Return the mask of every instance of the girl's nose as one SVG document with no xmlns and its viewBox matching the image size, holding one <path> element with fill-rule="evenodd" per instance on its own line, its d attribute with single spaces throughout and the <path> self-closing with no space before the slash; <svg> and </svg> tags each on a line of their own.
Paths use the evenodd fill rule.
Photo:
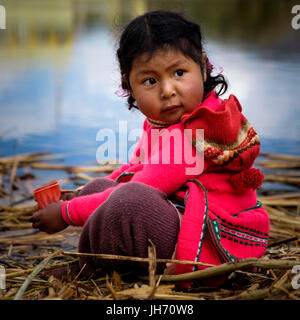
<svg viewBox="0 0 300 320">
<path fill-rule="evenodd" d="M 172 82 L 173 81 L 166 81 L 168 80 L 161 82 L 161 99 L 167 99 L 172 97 L 176 95 L 176 89 Z"/>
</svg>

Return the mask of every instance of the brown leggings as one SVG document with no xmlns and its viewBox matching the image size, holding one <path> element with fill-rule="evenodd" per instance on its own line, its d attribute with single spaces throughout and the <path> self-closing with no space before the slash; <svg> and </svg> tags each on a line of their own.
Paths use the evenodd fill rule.
<svg viewBox="0 0 300 320">
<path fill-rule="evenodd" d="M 167 195 L 159 190 L 147 185 L 140 183 L 125 183 L 111 193 L 108 199 L 93 212 L 83 227 L 79 242 L 79 252 L 108 254 L 141 257 L 148 257 L 149 238 L 155 244 L 157 258 L 171 259 L 176 243 L 180 225 L 177 211 L 173 205 L 167 200 Z M 86 265 L 82 273 L 86 276 L 90 276 L 99 268 L 108 271 L 113 269 L 119 271 L 148 272 L 148 264 L 128 261 L 109 260 L 81 257 L 79 260 L 80 268 Z M 116 186 L 118 182 L 103 178 L 96 178 L 90 182 L 80 191 L 79 196 L 100 192 L 110 187 Z M 161 263 L 157 265 L 157 272 L 162 273 L 164 269 L 165 265 Z"/>
</svg>

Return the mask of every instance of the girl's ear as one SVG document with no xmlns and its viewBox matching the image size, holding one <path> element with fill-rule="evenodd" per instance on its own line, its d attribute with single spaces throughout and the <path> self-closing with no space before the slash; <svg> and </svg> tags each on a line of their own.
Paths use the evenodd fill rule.
<svg viewBox="0 0 300 320">
<path fill-rule="evenodd" d="M 203 52 L 202 55 L 202 70 L 203 82 L 205 83 L 207 79 L 207 66 L 206 62 L 207 60 L 207 56 L 205 52 Z"/>
</svg>

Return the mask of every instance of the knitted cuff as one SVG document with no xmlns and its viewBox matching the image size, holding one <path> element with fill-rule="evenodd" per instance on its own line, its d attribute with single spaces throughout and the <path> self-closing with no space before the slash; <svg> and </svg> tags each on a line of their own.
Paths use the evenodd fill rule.
<svg viewBox="0 0 300 320">
<path fill-rule="evenodd" d="M 64 201 L 62 204 L 61 210 L 62 214 L 62 217 L 65 222 L 69 225 L 71 225 L 76 226 L 76 225 L 72 220 L 70 217 L 68 209 L 69 201 Z"/>
</svg>

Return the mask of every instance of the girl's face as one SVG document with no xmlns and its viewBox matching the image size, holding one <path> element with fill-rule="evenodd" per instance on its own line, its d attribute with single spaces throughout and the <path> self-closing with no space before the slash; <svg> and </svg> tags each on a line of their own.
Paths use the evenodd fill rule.
<svg viewBox="0 0 300 320">
<path fill-rule="evenodd" d="M 147 117 L 151 119 L 171 123 L 179 122 L 182 114 L 186 112 L 191 112 L 202 102 L 204 91 L 204 83 L 206 80 L 206 70 L 203 69 L 204 79 L 202 75 L 200 66 L 193 60 L 179 51 L 173 49 L 157 50 L 149 60 L 147 54 L 143 54 L 134 59 L 129 78 L 132 94 L 140 111 Z"/>
</svg>

